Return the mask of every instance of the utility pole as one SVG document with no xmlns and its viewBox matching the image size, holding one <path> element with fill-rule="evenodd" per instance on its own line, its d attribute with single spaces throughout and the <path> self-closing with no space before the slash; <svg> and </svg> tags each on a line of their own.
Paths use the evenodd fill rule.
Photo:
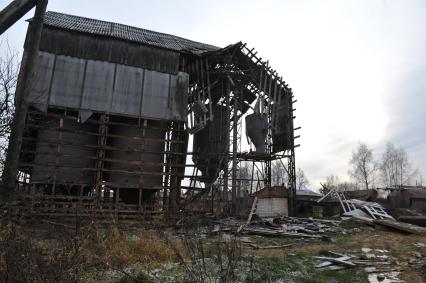
<svg viewBox="0 0 426 283">
<path fill-rule="evenodd" d="M 1 197 L 6 198 L 12 196 L 16 187 L 16 182 L 18 170 L 18 166 L 25 124 L 28 108 L 28 94 L 30 90 L 30 86 L 34 75 L 34 67 L 38 54 L 39 46 L 42 32 L 44 16 L 48 2 L 48 0 L 39 0 L 37 3 L 34 17 L 29 27 L 29 31 L 27 41 L 27 47 L 22 60 L 19 80 L 17 86 L 15 96 L 15 115 L 11 127 L 11 131 L 5 164 L 2 180 Z"/>
</svg>

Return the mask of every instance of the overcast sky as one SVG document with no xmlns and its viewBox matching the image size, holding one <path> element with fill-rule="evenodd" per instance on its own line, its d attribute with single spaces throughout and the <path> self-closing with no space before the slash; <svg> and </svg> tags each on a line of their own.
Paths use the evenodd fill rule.
<svg viewBox="0 0 426 283">
<path fill-rule="evenodd" d="M 297 167 L 302 167 L 312 184 L 312 188 L 317 188 L 327 175 L 334 174 L 348 180 L 350 154 L 360 140 L 374 149 L 376 156 L 381 155 L 387 142 L 391 142 L 406 149 L 413 164 L 426 177 L 426 92 L 426 0 L 407 0 L 297 1 L 200 0 L 188 1 L 98 0 L 49 0 L 48 10 L 106 20 L 172 34 L 222 47 L 238 41 L 247 42 L 249 47 L 255 47 L 261 57 L 269 60 L 271 64 L 292 88 L 297 99 L 296 126 L 301 126 L 299 142 L 301 146 L 296 153 Z M 22 19 L 0 38 L 7 38 L 12 46 L 21 50 L 28 24 Z M 0 0 L 0 10 L 11 1 Z M 33 15 L 32 10 L 23 19 L 27 19 Z"/>
</svg>

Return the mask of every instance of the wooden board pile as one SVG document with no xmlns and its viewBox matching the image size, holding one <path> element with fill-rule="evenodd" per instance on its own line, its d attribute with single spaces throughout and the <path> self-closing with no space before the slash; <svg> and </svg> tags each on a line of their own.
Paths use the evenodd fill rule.
<svg viewBox="0 0 426 283">
<path fill-rule="evenodd" d="M 307 238 L 322 238 L 324 233 L 342 232 L 343 228 L 339 227 L 340 221 L 305 218 L 300 218 L 283 216 L 272 219 L 264 219 L 252 222 L 248 225 L 243 225 L 238 228 L 238 232 L 242 234 L 246 234 L 268 236 L 286 237 Z"/>
<path fill-rule="evenodd" d="M 297 238 L 309 238 L 316 239 L 321 238 L 330 233 L 340 233 L 346 229 L 339 226 L 342 221 L 307 218 L 300 218 L 283 216 L 272 219 L 260 219 L 247 221 L 243 221 L 233 218 L 229 218 L 218 220 L 214 228 L 211 232 L 216 234 L 220 231 L 227 231 L 229 232 L 234 231 L 238 234 L 284 237 Z"/>
</svg>

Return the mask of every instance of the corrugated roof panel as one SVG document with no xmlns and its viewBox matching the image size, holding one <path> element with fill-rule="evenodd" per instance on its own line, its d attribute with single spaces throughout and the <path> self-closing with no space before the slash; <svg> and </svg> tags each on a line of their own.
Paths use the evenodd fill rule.
<svg viewBox="0 0 426 283">
<path fill-rule="evenodd" d="M 96 35 L 107 36 L 115 38 L 168 49 L 179 51 L 191 50 L 204 51 L 214 51 L 220 49 L 220 48 L 211 45 L 190 40 L 168 34 L 161 33 L 149 30 L 133 27 L 121 24 L 108 22 L 99 20 L 70 15 L 50 11 L 45 14 L 44 24 L 46 25 L 58 28 Z"/>
</svg>

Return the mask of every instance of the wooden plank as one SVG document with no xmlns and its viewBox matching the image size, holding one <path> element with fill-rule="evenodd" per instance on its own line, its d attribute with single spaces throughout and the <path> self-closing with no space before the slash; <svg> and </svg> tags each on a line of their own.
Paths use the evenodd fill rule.
<svg viewBox="0 0 426 283">
<path fill-rule="evenodd" d="M 288 247 L 293 246 L 293 244 L 279 245 L 264 246 L 260 246 L 255 244 L 249 244 L 249 246 L 255 249 L 279 249 Z"/>
<path fill-rule="evenodd" d="M 253 201 L 251 209 L 247 220 L 245 224 L 241 225 L 237 230 L 237 233 L 239 233 L 243 228 L 244 227 L 250 224 L 251 220 L 256 208 L 257 200 L 257 196 L 256 196 Z"/>
<path fill-rule="evenodd" d="M 402 231 L 414 234 L 422 235 L 426 235 L 426 228 L 411 224 L 388 219 L 376 219 L 372 222 L 374 223 L 383 226 L 396 229 Z"/>
<path fill-rule="evenodd" d="M 149 119 L 142 117 L 127 117 L 124 115 L 117 115 L 107 114 L 111 117 L 124 117 L 128 118 L 128 123 L 122 122 L 112 121 L 108 121 L 108 125 L 121 126 L 137 128 L 142 128 L 139 124 L 139 118 L 146 119 L 150 121 L 158 121 L 155 119 Z M 48 117 L 58 118 L 63 118 L 67 120 L 78 122 L 79 118 L 76 116 L 72 116 L 66 113 L 60 114 L 49 112 L 48 113 L 31 110 L 27 112 L 32 115 L 37 116 L 41 118 Z M 90 118 L 84 122 L 86 123 L 95 124 L 102 124 L 105 123 L 101 120 Z M 164 127 L 152 126 L 146 126 L 145 129 L 160 130 L 168 130 Z M 61 110 L 65 112 L 67 110 L 62 109 L 58 106 L 53 107 L 48 110 Z M 25 125 L 33 125 L 37 126 L 37 123 L 31 123 L 29 120 Z M 184 130 L 175 130 L 181 132 Z M 99 114 L 105 114 L 104 112 Z"/>
<path fill-rule="evenodd" d="M 354 266 L 356 266 L 357 265 L 353 263 L 349 261 L 348 260 L 352 257 L 346 256 L 337 258 L 327 257 L 320 256 L 316 256 L 315 258 L 324 260 L 329 261 L 340 264 L 353 267 Z"/>
</svg>

